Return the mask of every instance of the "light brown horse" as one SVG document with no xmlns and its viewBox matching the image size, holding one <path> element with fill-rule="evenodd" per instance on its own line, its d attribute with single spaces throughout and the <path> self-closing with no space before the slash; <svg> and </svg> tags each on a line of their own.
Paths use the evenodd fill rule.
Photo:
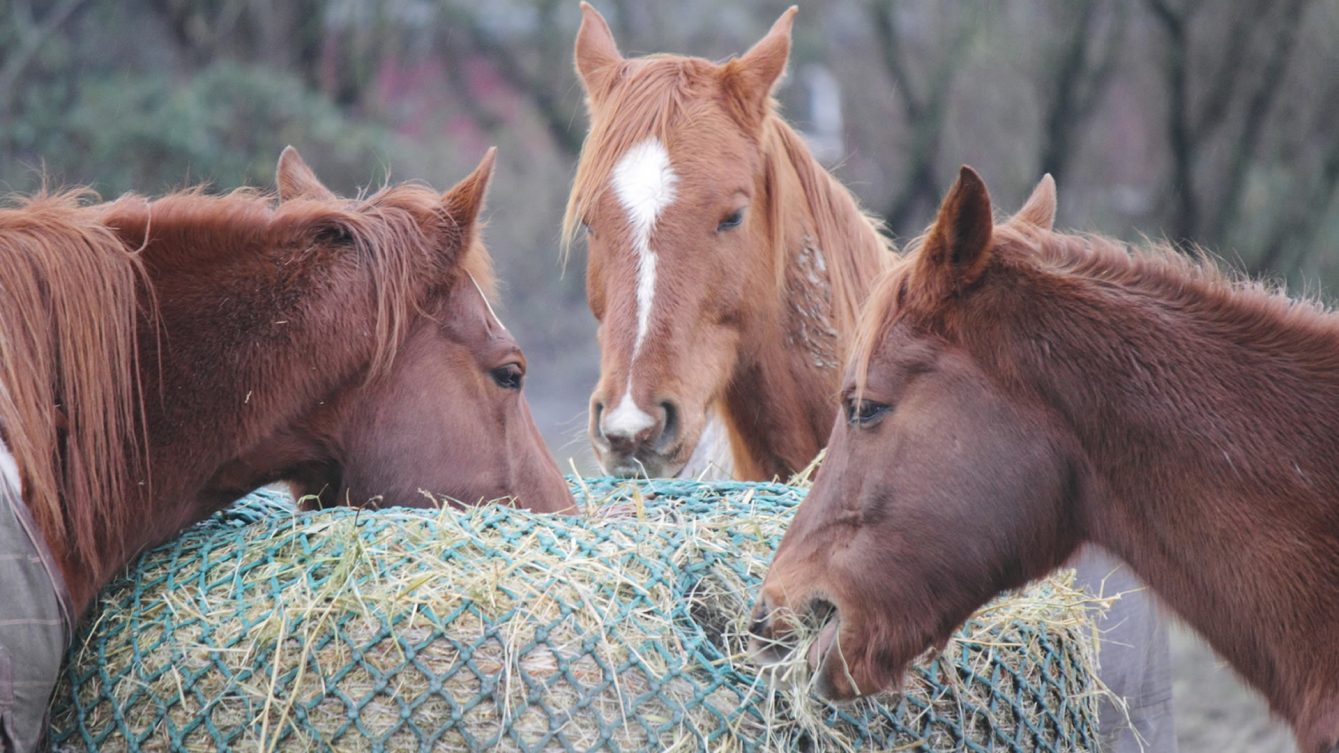
<svg viewBox="0 0 1339 753">
<path fill-rule="evenodd" d="M 794 7 L 784 13 L 763 39 L 743 56 L 718 65 L 700 58 L 669 55 L 623 58 L 605 20 L 585 2 L 574 53 L 591 120 L 565 217 L 566 239 L 584 227 L 588 241 L 587 296 L 600 328 L 601 378 L 591 400 L 590 437 L 603 467 L 618 475 L 675 476 L 692 456 L 714 413 L 725 421 L 736 479 L 768 479 L 801 471 L 823 447 L 832 422 L 844 345 L 873 280 L 891 256 L 888 244 L 848 191 L 817 163 L 799 135 L 777 115 L 771 93 L 787 64 Z"/>
<path fill-rule="evenodd" d="M 249 190 L 216 197 L 192 190 L 151 200 L 132 195 L 90 206 L 79 192 L 29 197 L 0 212 L 0 435 L 16 463 L 23 500 L 65 580 L 77 616 L 101 586 L 131 557 L 259 485 L 284 480 L 325 503 L 428 504 L 420 489 L 469 503 L 511 497 L 536 510 L 571 510 L 573 501 L 534 424 L 521 390 L 525 357 L 485 300 L 493 279 L 478 217 L 493 162 L 492 150 L 470 176 L 443 195 L 419 184 L 394 185 L 357 201 L 335 198 L 290 148 L 277 168 L 280 200 Z"/>
<path fill-rule="evenodd" d="M 993 224 L 988 193 L 977 175 L 965 167 L 918 250 L 879 283 L 859 332 L 842 394 L 843 410 L 815 485 L 787 532 L 764 584 L 753 630 L 765 641 L 787 641 L 796 620 L 826 620 L 808 654 L 823 694 L 840 700 L 895 685 L 908 661 L 946 638 L 970 613 L 1004 589 L 1016 588 L 1062 564 L 1082 542 L 1094 542 L 1116 553 L 1247 679 L 1293 727 L 1303 752 L 1320 753 L 1339 741 L 1339 555 L 1339 316 L 1224 275 L 1163 248 L 1135 251 L 1104 237 L 1059 234 L 1028 223 Z"/>
</svg>

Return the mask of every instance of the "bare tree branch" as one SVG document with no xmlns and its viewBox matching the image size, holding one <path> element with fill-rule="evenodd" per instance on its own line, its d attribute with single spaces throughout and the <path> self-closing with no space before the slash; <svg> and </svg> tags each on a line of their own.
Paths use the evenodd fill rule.
<svg viewBox="0 0 1339 753">
<path fill-rule="evenodd" d="M 1248 100 L 1240 136 L 1226 175 L 1219 183 L 1224 186 L 1223 194 L 1217 203 L 1219 209 L 1206 234 L 1206 239 L 1216 244 L 1223 240 L 1231 222 L 1237 215 L 1238 205 L 1245 186 L 1249 165 L 1256 158 L 1265 123 L 1282 88 L 1281 83 L 1297 39 L 1297 33 L 1304 8 L 1302 0 L 1290 0 L 1283 8 L 1280 26 L 1273 39 L 1273 45 L 1262 71 Z"/>
<path fill-rule="evenodd" d="M 527 97 L 539 115 L 554 143 L 567 155 L 573 157 L 579 153 L 582 143 L 582 137 L 573 126 L 577 121 L 577 113 L 563 102 L 563 87 L 541 75 L 532 74 L 522 63 L 515 50 L 481 24 L 473 13 L 464 12 L 456 14 L 466 25 L 476 51 L 487 57 L 494 68 L 509 84 Z M 547 15 L 550 21 L 540 20 L 539 34 L 552 36 L 558 32 L 558 26 L 550 22 L 557 2 L 545 0 L 545 6 L 541 6 L 541 19 Z M 535 43 L 552 49 L 553 41 L 541 38 Z"/>
<path fill-rule="evenodd" d="M 12 113 L 15 100 L 18 94 L 18 81 L 42 47 L 47 38 L 68 21 L 84 2 L 84 0 L 61 0 L 46 17 L 37 22 L 29 13 L 23 14 L 20 44 L 3 54 L 3 63 L 0 67 L 0 117 L 7 117 Z M 17 11 L 13 18 L 20 21 Z"/>
<path fill-rule="evenodd" d="M 883 57 L 884 66 L 892 79 L 911 128 L 910 163 L 905 177 L 884 215 L 890 227 L 900 231 L 911 220 L 917 208 L 923 204 L 934 205 L 942 191 L 934 172 L 946 121 L 948 98 L 954 76 L 961 66 L 961 60 L 971 36 L 972 24 L 970 20 L 958 20 L 949 41 L 945 45 L 923 94 L 919 94 L 903 56 L 902 48 L 903 34 L 898 26 L 894 6 L 872 0 L 866 5 Z"/>
<path fill-rule="evenodd" d="M 1076 3 L 1065 3 L 1066 8 L 1077 8 L 1078 19 L 1068 19 L 1065 25 L 1072 30 L 1065 42 L 1057 59 L 1045 61 L 1044 65 L 1053 76 L 1043 125 L 1039 172 L 1049 172 L 1056 180 L 1060 180 L 1075 152 L 1075 141 L 1079 132 L 1087 122 L 1099 101 L 1114 68 L 1124 27 L 1124 5 L 1117 4 L 1113 10 L 1115 17 L 1106 36 L 1106 45 L 1097 53 L 1095 61 L 1089 52 L 1097 32 L 1099 16 L 1096 0 L 1083 0 Z"/>
<path fill-rule="evenodd" d="M 1167 37 L 1165 72 L 1169 95 L 1167 133 L 1173 161 L 1172 188 L 1176 210 L 1171 218 L 1168 233 L 1172 242 L 1179 248 L 1186 249 L 1199 223 L 1199 202 L 1194 181 L 1194 168 L 1196 143 L 1192 136 L 1190 96 L 1188 90 L 1188 20 L 1195 6 L 1189 6 L 1183 11 L 1174 10 L 1167 0 L 1145 0 Z"/>
</svg>

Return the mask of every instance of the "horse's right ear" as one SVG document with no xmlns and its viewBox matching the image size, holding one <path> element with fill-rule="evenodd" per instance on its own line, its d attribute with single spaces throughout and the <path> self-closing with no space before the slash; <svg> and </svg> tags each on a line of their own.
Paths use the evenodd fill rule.
<svg viewBox="0 0 1339 753">
<path fill-rule="evenodd" d="M 1057 205 L 1057 195 L 1055 181 L 1048 172 L 1043 176 L 1022 208 L 1008 221 L 1012 224 L 1022 224 L 1048 231 L 1053 229 Z"/>
<path fill-rule="evenodd" d="M 293 146 L 289 145 L 281 153 L 276 170 L 276 184 L 280 202 L 301 198 L 323 200 L 335 199 L 336 195 L 323 185 Z"/>
<path fill-rule="evenodd" d="M 980 277 L 989 259 L 993 229 L 992 211 L 988 192 L 980 176 L 971 168 L 963 165 L 956 181 L 943 201 L 935 221 L 925 240 L 920 253 L 919 271 L 928 288 L 944 296 L 955 295 L 963 291 Z"/>
<path fill-rule="evenodd" d="M 586 92 L 588 105 L 603 97 L 609 86 L 616 77 L 624 60 L 618 48 L 609 25 L 600 13 L 588 3 L 583 1 L 581 5 L 582 20 L 575 40 L 575 66 Z"/>
<path fill-rule="evenodd" d="M 443 203 L 448 214 L 455 223 L 464 231 L 466 245 L 478 223 L 478 218 L 483 206 L 496 155 L 496 147 L 491 147 L 472 172 L 443 195 Z"/>
</svg>

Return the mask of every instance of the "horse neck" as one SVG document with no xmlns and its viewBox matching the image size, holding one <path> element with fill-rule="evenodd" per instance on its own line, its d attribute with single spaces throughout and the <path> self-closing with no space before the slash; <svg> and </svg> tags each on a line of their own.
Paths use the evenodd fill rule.
<svg viewBox="0 0 1339 753">
<path fill-rule="evenodd" d="M 728 425 L 736 477 L 750 479 L 783 478 L 804 468 L 825 444 L 835 416 L 835 398 L 846 341 L 854 329 L 857 313 L 878 273 L 892 256 L 887 242 L 847 189 L 838 182 L 815 159 L 800 136 L 774 114 L 765 121 L 762 142 L 766 180 L 766 240 L 775 255 L 776 273 L 768 307 L 745 337 L 747 345 L 726 396 L 724 416 Z"/>
<path fill-rule="evenodd" d="M 976 321 L 1014 321 L 998 328 L 982 326 L 973 349 L 1006 361 L 1026 352 L 1033 361 L 996 367 L 1006 384 L 1010 373 L 1025 374 L 1033 392 L 1050 399 L 1073 428 L 1086 457 L 1080 518 L 1087 537 L 1122 557 L 1174 609 L 1271 700 L 1275 710 L 1295 722 L 1336 707 L 1339 697 L 1339 659 L 1315 660 L 1308 647 L 1339 643 L 1339 436 L 1339 320 L 1293 309 L 1258 292 L 1230 292 L 1223 283 L 1192 281 L 1167 286 L 1178 299 L 1150 304 L 1156 297 L 1096 285 L 1080 298 L 1056 288 L 1027 291 L 1023 282 L 997 287 L 1000 304 Z M 1039 334 L 1041 322 L 1064 323 Z M 1018 300 L 1033 301 L 1031 310 L 1019 311 Z"/>
</svg>

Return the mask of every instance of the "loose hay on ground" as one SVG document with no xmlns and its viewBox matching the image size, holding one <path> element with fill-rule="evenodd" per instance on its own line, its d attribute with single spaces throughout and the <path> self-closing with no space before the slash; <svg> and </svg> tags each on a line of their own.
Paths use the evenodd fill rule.
<svg viewBox="0 0 1339 753">
<path fill-rule="evenodd" d="M 616 750 L 1091 750 L 1094 726 L 1091 601 L 1063 574 L 989 605 L 951 641 L 943 656 L 919 662 L 904 693 L 839 708 L 814 701 L 798 685 L 763 680 L 744 652 L 750 602 L 803 491 L 784 486 L 590 480 L 581 483 L 585 517 L 542 516 L 496 506 L 467 511 L 343 510 L 296 514 L 283 499 L 259 493 L 140 560 L 108 590 L 75 646 L 53 710 L 53 736 L 60 749 L 137 750 Z"/>
</svg>

